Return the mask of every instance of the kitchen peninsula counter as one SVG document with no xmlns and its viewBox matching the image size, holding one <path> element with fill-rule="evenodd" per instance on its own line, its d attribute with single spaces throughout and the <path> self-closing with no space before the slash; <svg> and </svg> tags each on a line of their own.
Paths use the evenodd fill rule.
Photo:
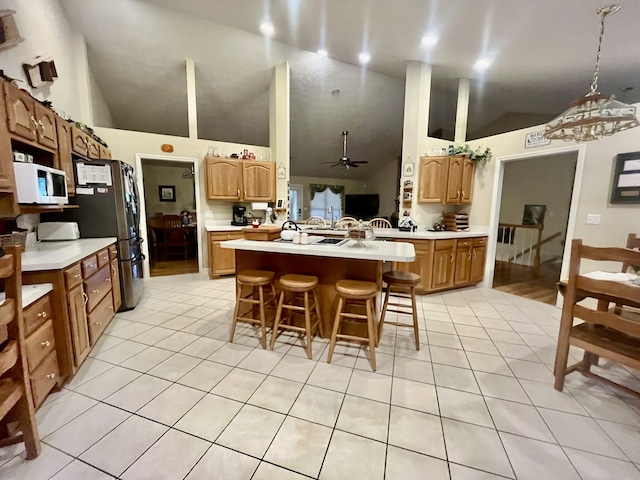
<svg viewBox="0 0 640 480">
<path fill-rule="evenodd" d="M 374 235 L 377 239 L 420 240 L 454 239 L 463 238 L 469 238 L 487 236 L 489 231 L 488 227 L 472 227 L 468 230 L 455 232 L 451 231 L 428 231 L 423 227 L 419 227 L 415 232 L 409 232 L 401 231 L 396 228 L 374 228 Z M 301 225 L 302 230 L 314 235 L 339 236 L 347 236 L 347 230 L 339 230 L 323 228 L 319 228 L 311 225 Z"/>
<path fill-rule="evenodd" d="M 235 250 L 235 260 L 237 272 L 250 269 L 273 271 L 276 279 L 283 275 L 292 273 L 317 276 L 319 281 L 318 290 L 324 335 L 329 338 L 337 306 L 338 299 L 335 285 L 339 280 L 346 279 L 375 282 L 380 289 L 382 285 L 382 271 L 383 261 L 404 262 L 412 262 L 415 258 L 415 250 L 413 244 L 406 242 L 365 241 L 366 247 L 353 247 L 355 241 L 351 240 L 342 246 L 313 244 L 305 245 L 293 244 L 289 242 L 273 241 L 232 240 L 220 243 L 222 248 Z"/>
</svg>

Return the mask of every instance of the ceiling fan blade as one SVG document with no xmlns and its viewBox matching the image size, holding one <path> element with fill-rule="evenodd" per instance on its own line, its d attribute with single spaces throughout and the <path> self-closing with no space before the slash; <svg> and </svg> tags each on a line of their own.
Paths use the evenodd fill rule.
<svg viewBox="0 0 640 480">
<path fill-rule="evenodd" d="M 329 166 L 331 167 L 340 166 L 343 164 L 339 163 L 335 163 L 335 164 Z"/>
<path fill-rule="evenodd" d="M 369 162 L 367 161 L 351 161 L 352 164 L 366 164 Z"/>
<path fill-rule="evenodd" d="M 358 168 L 359 166 L 359 165 L 352 163 L 351 162 L 350 167 L 354 168 Z"/>
<path fill-rule="evenodd" d="M 320 162 L 323 164 L 338 164 L 341 162 L 328 161 L 326 162 Z"/>
</svg>

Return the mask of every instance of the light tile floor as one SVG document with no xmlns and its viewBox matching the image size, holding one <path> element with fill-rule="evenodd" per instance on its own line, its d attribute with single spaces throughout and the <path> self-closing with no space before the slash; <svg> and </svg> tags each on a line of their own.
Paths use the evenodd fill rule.
<svg viewBox="0 0 640 480">
<path fill-rule="evenodd" d="M 476 288 L 419 297 L 421 351 L 415 351 L 411 330 L 386 325 L 377 353 L 378 373 L 370 372 L 367 349 L 354 344 L 337 346 L 332 365 L 326 363 L 326 340 L 313 341 L 313 360 L 307 359 L 302 342 L 292 335 L 279 337 L 275 351 L 263 351 L 254 328 L 239 326 L 234 344 L 227 343 L 234 298 L 233 277 L 212 281 L 201 275 L 150 278 L 143 300 L 135 310 L 118 314 L 77 375 L 62 391 L 51 395 L 37 414 L 43 445 L 42 456 L 28 463 L 20 446 L 0 449 L 0 479 L 144 479 L 290 480 L 308 478 L 333 479 L 556 479 L 640 479 L 640 401 L 574 372 L 561 394 L 551 387 L 559 309 L 492 290 Z M 598 371 L 639 391 L 640 373 L 604 361 Z M 574 350 L 571 357 L 577 361 L 581 352 Z"/>
</svg>

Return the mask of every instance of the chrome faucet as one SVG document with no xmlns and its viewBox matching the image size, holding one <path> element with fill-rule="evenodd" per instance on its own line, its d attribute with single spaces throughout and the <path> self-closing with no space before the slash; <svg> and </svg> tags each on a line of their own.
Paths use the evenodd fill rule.
<svg viewBox="0 0 640 480">
<path fill-rule="evenodd" d="M 335 228 L 335 222 L 333 210 L 332 206 L 329 206 L 328 209 L 327 213 L 331 215 L 331 223 L 330 228 L 333 229 Z"/>
</svg>

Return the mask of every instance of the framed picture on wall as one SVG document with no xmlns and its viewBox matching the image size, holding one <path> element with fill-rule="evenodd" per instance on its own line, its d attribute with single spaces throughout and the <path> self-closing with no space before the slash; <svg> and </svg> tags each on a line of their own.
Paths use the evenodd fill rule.
<svg viewBox="0 0 640 480">
<path fill-rule="evenodd" d="M 631 152 L 617 155 L 612 183 L 612 187 L 610 201 L 612 203 L 621 203 L 636 204 L 640 203 L 640 152 Z"/>
<path fill-rule="evenodd" d="M 159 200 L 162 202 L 175 202 L 176 200 L 175 190 L 175 186 L 161 185 L 159 187 Z"/>
</svg>

